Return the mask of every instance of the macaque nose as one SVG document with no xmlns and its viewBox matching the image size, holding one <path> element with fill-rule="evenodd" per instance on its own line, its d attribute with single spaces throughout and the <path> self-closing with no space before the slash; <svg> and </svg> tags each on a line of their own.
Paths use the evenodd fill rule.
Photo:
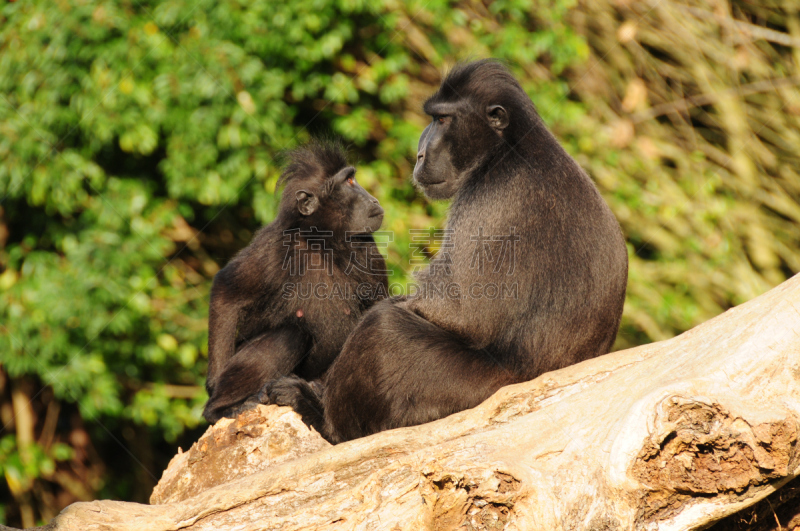
<svg viewBox="0 0 800 531">
<path fill-rule="evenodd" d="M 423 160 L 424 158 L 424 151 L 419 151 L 417 155 L 417 160 L 418 162 Z"/>
</svg>

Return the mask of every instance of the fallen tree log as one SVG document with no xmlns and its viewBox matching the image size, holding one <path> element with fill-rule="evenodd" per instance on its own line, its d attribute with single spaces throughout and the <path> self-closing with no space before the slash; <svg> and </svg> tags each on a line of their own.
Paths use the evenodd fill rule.
<svg viewBox="0 0 800 531">
<path fill-rule="evenodd" d="M 756 504 L 800 474 L 798 435 L 800 415 L 800 275 L 774 289 L 676 338 L 612 354 L 544 375 L 533 381 L 503 388 L 480 406 L 422 426 L 394 430 L 331 447 L 305 428 L 286 408 L 263 407 L 236 420 L 217 423 L 188 453 L 175 457 L 153 499 L 173 502 L 150 506 L 124 502 L 102 501 L 71 504 L 48 527 L 59 530 L 374 529 L 399 530 L 439 529 L 580 530 L 699 530 Z M 281 439 L 279 457 L 263 448 Z M 215 467 L 225 467 L 225 473 L 214 474 Z M 232 453 L 222 460 L 218 452 Z"/>
</svg>

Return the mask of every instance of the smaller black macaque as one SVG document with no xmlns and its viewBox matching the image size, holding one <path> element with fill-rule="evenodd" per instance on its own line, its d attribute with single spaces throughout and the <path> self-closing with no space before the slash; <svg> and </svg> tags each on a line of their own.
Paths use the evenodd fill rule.
<svg viewBox="0 0 800 531">
<path fill-rule="evenodd" d="M 276 219 L 258 231 L 249 245 L 235 256 L 213 279 L 209 315 L 209 365 L 206 385 L 209 396 L 203 415 L 211 424 L 223 417 L 233 417 L 258 403 L 259 390 L 269 381 L 292 374 L 311 382 L 321 377 L 339 353 L 343 344 L 365 311 L 377 301 L 387 296 L 387 270 L 372 233 L 380 227 L 384 212 L 378 201 L 355 181 L 356 169 L 348 165 L 343 149 L 338 144 L 315 142 L 289 153 L 290 162 L 279 179 L 278 185 L 285 185 Z"/>
</svg>

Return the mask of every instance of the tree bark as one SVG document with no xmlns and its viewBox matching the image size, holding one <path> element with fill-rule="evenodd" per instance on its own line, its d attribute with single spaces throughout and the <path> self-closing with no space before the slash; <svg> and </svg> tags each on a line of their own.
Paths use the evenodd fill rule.
<svg viewBox="0 0 800 531">
<path fill-rule="evenodd" d="M 544 375 L 533 381 L 503 388 L 480 406 L 422 426 L 394 430 L 330 447 L 286 409 L 266 405 L 237 419 L 218 423 L 189 451 L 175 457 L 151 501 L 172 501 L 157 506 L 104 500 L 70 505 L 50 525 L 57 530 L 375 529 L 398 530 L 680 530 L 703 529 L 766 498 L 799 474 L 798 430 L 800 415 L 800 275 L 773 290 L 673 339 L 615 353 Z"/>
</svg>

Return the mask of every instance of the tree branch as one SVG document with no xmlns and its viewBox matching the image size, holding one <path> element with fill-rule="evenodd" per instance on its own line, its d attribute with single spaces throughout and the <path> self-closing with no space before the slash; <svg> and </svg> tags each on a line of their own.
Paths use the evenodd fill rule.
<svg viewBox="0 0 800 531">
<path fill-rule="evenodd" d="M 422 426 L 394 430 L 331 447 L 313 442 L 315 438 L 288 409 L 266 405 L 252 414 L 259 422 L 244 418 L 216 424 L 188 453 L 177 456 L 164 476 L 174 478 L 185 499 L 155 506 L 111 501 L 72 504 L 53 521 L 52 529 L 174 530 L 179 529 L 484 529 L 632 529 L 685 530 L 703 528 L 757 503 L 800 474 L 798 427 L 800 416 L 800 276 L 796 276 L 775 289 L 676 338 L 612 354 L 544 375 L 533 381 L 503 388 L 480 406 Z M 275 457 L 303 443 L 307 447 L 283 461 Z"/>
</svg>

